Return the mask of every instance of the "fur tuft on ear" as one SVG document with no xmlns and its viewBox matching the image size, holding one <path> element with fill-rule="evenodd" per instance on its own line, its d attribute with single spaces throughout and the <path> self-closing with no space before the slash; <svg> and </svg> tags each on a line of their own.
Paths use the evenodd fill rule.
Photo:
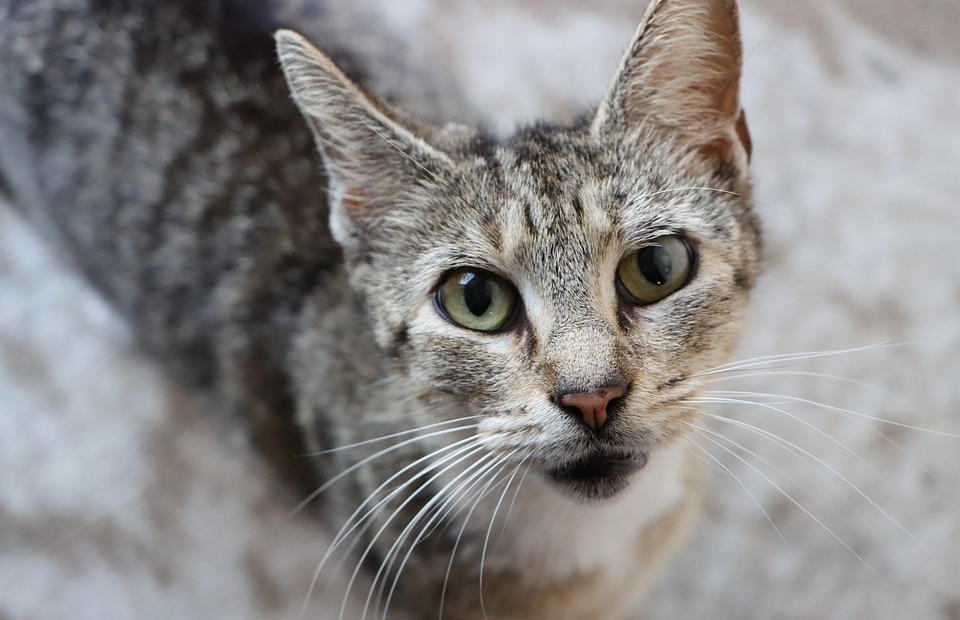
<svg viewBox="0 0 960 620">
<path fill-rule="evenodd" d="M 592 130 L 595 134 L 651 122 L 677 133 L 695 149 L 722 161 L 749 159 L 751 145 L 739 98 L 742 57 L 738 9 L 736 0 L 653 0 L 593 121 Z"/>
<path fill-rule="evenodd" d="M 299 34 L 288 30 L 280 30 L 275 35 L 278 56 L 294 100 L 310 127 L 323 157 L 330 184 L 331 229 L 340 244 L 349 245 L 355 234 L 358 223 L 389 204 L 423 171 L 432 173 L 452 163 L 447 155 L 432 146 L 392 118 L 387 106 L 352 82 L 329 57 L 318 50 Z"/>
</svg>

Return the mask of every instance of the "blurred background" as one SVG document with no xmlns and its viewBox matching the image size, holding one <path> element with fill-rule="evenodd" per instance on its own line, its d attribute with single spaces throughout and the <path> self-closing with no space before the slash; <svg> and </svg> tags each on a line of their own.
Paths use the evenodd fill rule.
<svg viewBox="0 0 960 620">
<path fill-rule="evenodd" d="M 743 98 L 753 139 L 757 205 L 766 229 L 767 266 L 749 316 L 739 357 L 842 350 L 842 354 L 756 364 L 710 385 L 718 400 L 753 402 L 716 404 L 713 419 L 712 475 L 703 515 L 687 546 L 654 584 L 647 619 L 960 619 L 960 230 L 960 4 L 953 0 L 744 0 L 742 20 L 746 54 Z M 293 502 L 231 431 L 203 413 L 210 405 L 169 381 L 135 347 L 124 325 L 25 225 L 0 206 L 0 617 L 13 619 L 212 618 L 297 618 L 328 533 L 307 515 L 288 516 Z M 363 0 L 350 10 L 368 10 L 426 60 L 448 70 L 461 91 L 500 130 L 541 116 L 568 117 L 599 99 L 643 11 L 643 1 L 509 0 Z"/>
</svg>

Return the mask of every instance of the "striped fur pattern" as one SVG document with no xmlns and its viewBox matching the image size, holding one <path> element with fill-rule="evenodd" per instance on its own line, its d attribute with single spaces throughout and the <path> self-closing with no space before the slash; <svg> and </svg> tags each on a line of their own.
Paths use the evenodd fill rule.
<svg viewBox="0 0 960 620">
<path fill-rule="evenodd" d="M 0 95 L 0 190 L 53 237 L 131 321 L 145 345 L 194 382 L 215 388 L 278 467 L 311 493 L 308 504 L 339 530 L 336 550 L 373 578 L 365 616 L 524 619 L 633 617 L 647 575 L 672 546 L 695 506 L 700 475 L 683 429 L 696 413 L 697 374 L 727 361 L 757 269 L 760 237 L 750 203 L 749 138 L 738 98 L 741 55 L 736 4 L 731 0 L 656 0 L 651 5 L 602 103 L 571 126 L 536 123 L 501 139 L 450 119 L 452 106 L 412 77 L 393 88 L 349 56 L 335 59 L 286 29 L 275 37 L 283 76 L 258 30 L 224 31 L 224 15 L 243 3 L 119 7 L 86 0 L 10 3 L 2 16 L 14 25 L 3 45 L 2 77 L 20 96 Z M 436 293 L 447 274 L 463 268 L 493 273 L 516 289 L 518 302 L 508 326 L 491 334 L 458 327 L 437 308 Z M 626 301 L 616 276 L 621 260 L 668 234 L 682 238 L 695 256 L 689 281 L 672 295 L 646 306 Z M 612 384 L 623 386 L 603 428 L 589 428 L 557 394 L 593 394 Z M 568 485 L 556 472 L 610 453 L 635 455 L 637 471 Z M 341 49 L 330 28 L 316 27 L 313 38 L 328 51 Z M 249 20 L 283 26 L 282 11 L 275 15 Z M 309 449 L 313 459 L 291 459 Z"/>
</svg>

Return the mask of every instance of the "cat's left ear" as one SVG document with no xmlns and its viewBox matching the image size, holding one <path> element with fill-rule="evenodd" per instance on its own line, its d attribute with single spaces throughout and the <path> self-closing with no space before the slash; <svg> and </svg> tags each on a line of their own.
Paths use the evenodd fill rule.
<svg viewBox="0 0 960 620">
<path fill-rule="evenodd" d="M 737 0 L 652 0 L 630 47 L 593 121 L 591 129 L 597 135 L 607 130 L 621 132 L 648 122 L 679 135 L 683 143 L 720 163 L 747 163 L 751 150 L 751 143 L 739 97 L 742 57 Z"/>
<path fill-rule="evenodd" d="M 294 100 L 311 128 L 324 160 L 330 184 L 331 230 L 338 242 L 346 248 L 354 245 L 358 232 L 375 220 L 377 215 L 396 201 L 423 176 L 437 176 L 453 163 L 447 154 L 432 146 L 394 118 L 386 105 L 364 91 L 347 77 L 332 60 L 295 32 L 282 30 L 275 34 L 279 59 Z"/>
</svg>

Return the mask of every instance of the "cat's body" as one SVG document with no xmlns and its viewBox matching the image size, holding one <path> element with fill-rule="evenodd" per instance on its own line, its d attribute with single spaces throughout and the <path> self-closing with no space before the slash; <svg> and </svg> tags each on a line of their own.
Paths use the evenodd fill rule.
<svg viewBox="0 0 960 620">
<path fill-rule="evenodd" d="M 735 5 L 725 2 L 657 2 L 600 110 L 571 127 L 534 126 L 500 142 L 461 125 L 433 126 L 451 117 L 447 103 L 399 65 L 372 70 L 358 62 L 352 74 L 419 120 L 370 99 L 296 34 L 280 34 L 280 57 L 306 124 L 289 97 L 267 34 L 281 20 L 227 2 L 223 13 L 187 3 L 13 2 L 0 9 L 0 80 L 8 88 L 0 98 L 0 188 L 8 201 L 50 233 L 133 325 L 143 342 L 184 378 L 216 389 L 278 468 L 296 481 L 315 484 L 357 467 L 315 501 L 330 524 L 346 523 L 344 545 L 361 540 L 355 555 L 385 588 L 372 602 L 415 617 L 452 618 L 630 618 L 647 574 L 673 542 L 696 503 L 700 467 L 684 436 L 695 407 L 684 401 L 697 390 L 695 375 L 726 360 L 755 271 L 758 250 L 746 169 L 749 144 L 736 96 L 740 57 Z M 621 274 L 626 258 L 673 243 L 689 263 L 666 296 L 641 303 Z M 471 277 L 501 287 L 512 303 L 498 324 L 464 325 L 443 294 L 466 290 Z M 366 461 L 392 442 L 377 442 L 304 460 L 294 457 L 419 428 L 392 441 L 399 447 Z M 327 174 L 319 167 L 310 128 L 322 147 Z M 349 527 L 368 510 L 365 526 Z"/>
</svg>

